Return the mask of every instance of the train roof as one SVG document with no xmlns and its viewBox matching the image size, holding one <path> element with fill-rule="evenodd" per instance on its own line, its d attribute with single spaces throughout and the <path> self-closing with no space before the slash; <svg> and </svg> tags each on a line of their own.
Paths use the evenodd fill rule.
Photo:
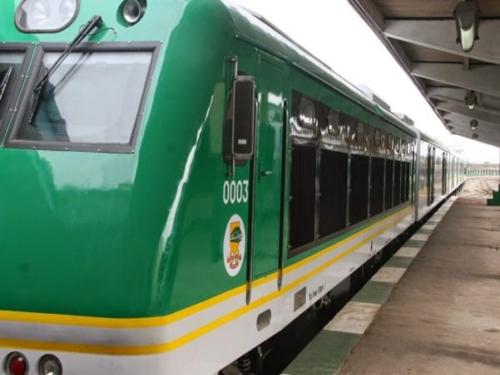
<svg viewBox="0 0 500 375">
<path fill-rule="evenodd" d="M 448 148 L 416 128 L 407 125 L 393 113 L 385 109 L 369 98 L 358 88 L 333 71 L 332 68 L 297 43 L 278 28 L 262 16 L 240 6 L 236 5 L 229 0 L 222 0 L 229 11 L 233 22 L 233 27 L 236 37 L 251 43 L 287 61 L 299 69 L 310 75 L 355 101 L 373 113 L 381 117 L 405 131 L 415 135 L 420 134 L 423 139 L 436 145 L 449 152 Z"/>
</svg>

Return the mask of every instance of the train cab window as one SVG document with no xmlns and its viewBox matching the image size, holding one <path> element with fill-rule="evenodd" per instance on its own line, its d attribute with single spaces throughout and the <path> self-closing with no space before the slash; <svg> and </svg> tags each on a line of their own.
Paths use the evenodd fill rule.
<svg viewBox="0 0 500 375">
<path fill-rule="evenodd" d="M 97 145 L 112 145 L 130 147 L 132 143 L 136 124 L 141 118 L 140 112 L 152 63 L 154 50 L 152 46 L 151 50 L 119 51 L 97 50 L 71 53 L 41 88 L 38 94 L 33 92 L 25 110 L 25 116 L 15 129 L 13 142 L 40 144 L 42 148 L 49 147 L 64 149 L 78 149 L 78 145 L 98 149 Z M 55 63 L 62 52 L 45 52 L 39 78 Z"/>
<path fill-rule="evenodd" d="M 3 123 L 8 113 L 9 101 L 12 96 L 15 89 L 16 81 L 18 81 L 20 76 L 24 59 L 24 54 L 17 52 L 1 52 L 0 55 L 0 124 Z"/>
<path fill-rule="evenodd" d="M 347 153 L 322 150 L 321 161 L 320 184 L 320 206 L 319 204 L 320 216 L 319 229 L 321 238 L 346 228 L 347 200 L 348 159 Z"/>
<path fill-rule="evenodd" d="M 350 170 L 351 174 L 350 185 L 350 191 L 351 191 L 349 203 L 349 221 L 352 226 L 364 220 L 368 217 L 368 209 L 369 161 L 369 157 L 362 155 L 352 155 L 351 160 L 351 166 Z"/>
<path fill-rule="evenodd" d="M 384 201 L 383 203 L 384 191 L 384 169 L 385 159 L 377 157 L 373 157 L 371 164 L 371 179 L 370 202 L 370 212 L 371 216 L 377 215 L 383 211 Z"/>
</svg>

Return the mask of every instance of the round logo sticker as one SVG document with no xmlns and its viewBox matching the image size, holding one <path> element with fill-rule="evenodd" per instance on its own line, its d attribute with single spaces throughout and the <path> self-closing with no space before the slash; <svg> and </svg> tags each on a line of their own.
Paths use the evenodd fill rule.
<svg viewBox="0 0 500 375">
<path fill-rule="evenodd" d="M 244 223 L 240 216 L 235 214 L 231 218 L 227 224 L 224 239 L 224 265 L 227 272 L 231 277 L 236 276 L 241 270 L 244 259 L 246 244 L 246 236 Z"/>
</svg>

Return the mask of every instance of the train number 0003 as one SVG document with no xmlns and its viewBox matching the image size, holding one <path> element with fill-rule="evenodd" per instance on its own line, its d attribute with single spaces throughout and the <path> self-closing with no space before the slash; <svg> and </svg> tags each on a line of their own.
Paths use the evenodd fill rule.
<svg viewBox="0 0 500 375">
<path fill-rule="evenodd" d="M 225 205 L 229 204 L 242 203 L 247 203 L 249 196 L 249 180 L 237 181 L 225 181 L 223 187 L 223 201 Z"/>
</svg>

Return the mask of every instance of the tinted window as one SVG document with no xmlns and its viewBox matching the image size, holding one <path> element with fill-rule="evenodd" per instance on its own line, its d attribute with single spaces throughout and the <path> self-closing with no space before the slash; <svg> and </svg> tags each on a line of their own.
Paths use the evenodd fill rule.
<svg viewBox="0 0 500 375">
<path fill-rule="evenodd" d="M 386 160 L 385 184 L 385 209 L 389 209 L 393 207 L 393 187 L 394 165 L 394 161 L 390 159 Z"/>
<path fill-rule="evenodd" d="M 302 146 L 294 146 L 292 153 L 291 197 L 290 204 L 290 245 L 292 249 L 299 247 L 315 240 L 315 223 L 314 219 L 315 215 L 316 189 L 316 150 L 314 147 Z"/>
<path fill-rule="evenodd" d="M 8 113 L 8 109 L 9 101 L 12 97 L 14 93 L 13 91 L 16 82 L 19 78 L 21 71 L 24 55 L 21 53 L 15 53 L 0 53 L 0 124 L 2 124 Z"/>
<path fill-rule="evenodd" d="M 346 227 L 347 199 L 347 185 L 348 155 L 344 153 L 323 150 L 321 155 L 320 198 L 320 203 L 319 207 L 320 213 L 320 236 L 325 236 L 341 230 Z"/>
<path fill-rule="evenodd" d="M 401 184 L 402 166 L 402 162 L 400 161 L 395 161 L 394 176 L 394 206 L 398 206 L 401 202 Z"/>
<path fill-rule="evenodd" d="M 350 197 L 350 210 L 349 221 L 352 226 L 366 219 L 368 215 L 368 187 L 369 165 L 369 156 L 353 155 L 351 159 L 351 173 L 350 188 L 351 192 Z"/>
<path fill-rule="evenodd" d="M 385 159 L 381 158 L 372 158 L 371 171 L 371 187 L 370 212 L 372 216 L 379 214 L 383 211 L 384 182 L 384 167 Z"/>
<path fill-rule="evenodd" d="M 315 102 L 307 97 L 297 92 L 294 92 L 293 97 L 293 115 L 291 123 L 292 125 L 292 135 L 298 137 L 312 139 L 316 138 L 318 125 L 318 118 L 317 118 Z"/>
<path fill-rule="evenodd" d="M 126 145 L 130 144 L 145 87 L 153 52 L 90 52 L 88 53 L 72 53 L 48 81 L 41 93 L 38 108 L 30 121 L 31 113 L 30 109 L 35 107 L 35 94 L 31 99 L 25 120 L 15 136 L 16 140 L 43 142 L 95 144 L 113 144 Z M 44 57 L 43 64 L 45 68 L 52 66 L 61 53 L 47 53 Z"/>
</svg>

